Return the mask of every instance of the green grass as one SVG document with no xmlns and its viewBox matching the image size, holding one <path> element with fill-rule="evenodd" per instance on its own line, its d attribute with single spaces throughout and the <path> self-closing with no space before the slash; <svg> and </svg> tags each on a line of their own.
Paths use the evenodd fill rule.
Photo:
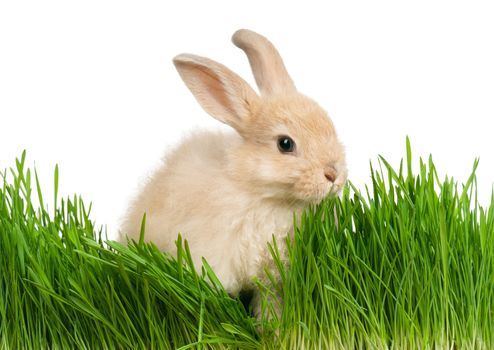
<svg viewBox="0 0 494 350">
<path fill-rule="evenodd" d="M 361 192 L 349 184 L 340 199 L 332 199 L 306 212 L 299 223 L 289 250 L 289 268 L 280 267 L 284 311 L 280 321 L 272 315 L 259 323 L 251 317 L 239 301 L 228 296 L 209 268 L 203 268 L 201 273 L 196 273 L 185 243 L 176 260 L 164 255 L 151 244 L 136 241 L 126 246 L 104 239 L 104 232 L 94 227 L 89 217 L 90 210 L 79 197 L 57 199 L 58 169 L 55 170 L 55 207 L 48 211 L 44 202 L 36 173 L 25 168 L 25 153 L 10 171 L 5 171 L 0 189 L 0 349 L 34 348 L 92 349 L 99 348 L 195 348 L 377 349 L 382 348 L 411 349 L 440 348 L 494 349 L 494 199 L 486 210 L 476 200 L 475 162 L 472 176 L 460 187 L 451 179 L 439 180 L 432 160 L 420 161 L 418 172 L 413 172 L 410 146 L 407 139 L 406 160 L 395 171 L 383 158 L 379 158 L 377 170 L 371 169 L 372 185 Z M 260 286 L 266 296 L 264 302 L 268 315 L 271 308 L 269 295 L 274 292 L 267 286 Z M 277 256 L 276 244 L 271 251 Z"/>
</svg>

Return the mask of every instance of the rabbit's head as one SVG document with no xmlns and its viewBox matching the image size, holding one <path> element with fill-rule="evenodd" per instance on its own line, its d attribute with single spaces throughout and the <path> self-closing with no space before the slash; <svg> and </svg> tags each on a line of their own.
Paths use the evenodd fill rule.
<svg viewBox="0 0 494 350">
<path fill-rule="evenodd" d="M 249 60 L 260 94 L 259 95 L 241 78 L 223 65 L 206 58 L 188 54 L 182 54 L 174 57 L 174 64 L 185 83 L 206 112 L 218 120 L 231 126 L 241 135 L 241 142 L 226 151 L 228 158 L 228 170 L 233 179 L 261 197 L 279 199 L 290 202 L 317 203 L 329 195 L 339 192 L 346 180 L 347 175 L 344 149 L 338 138 L 332 122 L 325 111 L 315 102 L 297 91 L 278 52 L 266 38 L 249 30 L 239 30 L 232 36 L 233 43 L 245 52 Z"/>
</svg>

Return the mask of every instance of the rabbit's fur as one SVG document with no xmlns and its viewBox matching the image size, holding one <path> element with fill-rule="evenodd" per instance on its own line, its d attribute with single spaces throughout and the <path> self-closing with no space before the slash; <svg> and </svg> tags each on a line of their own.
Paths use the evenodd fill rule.
<svg viewBox="0 0 494 350">
<path fill-rule="evenodd" d="M 338 139 L 333 125 L 326 113 L 313 101 L 297 92 L 276 49 L 265 37 L 248 30 L 238 30 L 233 37 L 234 44 L 244 50 L 247 55 L 261 94 L 257 94 L 244 80 L 224 66 L 207 58 L 185 54 L 174 57 L 174 63 L 181 77 L 205 111 L 218 120 L 231 126 L 236 132 L 227 133 L 203 131 L 192 134 L 166 156 L 163 164 L 150 178 L 131 205 L 120 229 L 121 240 L 125 241 L 127 237 L 137 239 L 143 214 L 146 213 L 145 240 L 153 242 L 164 251 L 176 253 L 175 241 L 179 232 L 187 240 L 196 266 L 202 266 L 201 257 L 207 260 L 228 292 L 234 295 L 244 289 L 253 288 L 253 277 L 262 277 L 264 268 L 275 269 L 267 245 L 274 235 L 284 255 L 284 238 L 292 232 L 293 217 L 310 204 L 318 203 L 327 196 L 339 192 L 346 180 L 346 170 L 344 150 Z M 291 152 L 282 152 L 279 145 L 280 136 L 289 136 L 296 144 Z M 257 314 L 260 305 L 255 305 Z"/>
</svg>

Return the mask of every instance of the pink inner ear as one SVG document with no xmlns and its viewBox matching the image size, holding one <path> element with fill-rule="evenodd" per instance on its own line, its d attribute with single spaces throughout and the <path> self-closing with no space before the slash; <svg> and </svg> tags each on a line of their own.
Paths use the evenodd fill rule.
<svg viewBox="0 0 494 350">
<path fill-rule="evenodd" d="M 235 111 L 232 105 L 232 102 L 227 93 L 223 83 L 215 73 L 211 71 L 206 67 L 188 62 L 186 63 L 178 63 L 183 73 L 182 77 L 185 83 L 193 93 L 198 101 L 205 110 L 217 118 L 220 116 L 224 119 L 226 115 L 234 115 Z"/>
<path fill-rule="evenodd" d="M 205 95 L 204 92 L 202 98 L 204 101 L 199 102 L 207 104 L 210 108 L 217 109 L 217 108 L 224 109 L 225 112 L 229 114 L 234 114 L 234 109 L 231 104 L 231 100 L 227 94 L 224 84 L 220 80 L 217 75 L 211 72 L 207 68 L 200 66 L 192 66 L 186 69 L 191 69 L 192 76 L 195 76 L 195 80 L 200 84 L 204 86 L 204 88 L 207 92 Z M 206 101 L 209 99 L 214 100 L 215 107 L 211 102 Z"/>
</svg>

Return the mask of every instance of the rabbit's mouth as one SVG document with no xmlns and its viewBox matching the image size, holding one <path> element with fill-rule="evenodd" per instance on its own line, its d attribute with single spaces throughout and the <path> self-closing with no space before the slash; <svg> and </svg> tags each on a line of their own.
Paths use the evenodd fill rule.
<svg viewBox="0 0 494 350">
<path fill-rule="evenodd" d="M 318 203 L 317 204 L 321 202 L 325 199 L 329 197 L 334 197 L 338 196 L 342 188 L 342 186 L 334 182 L 329 184 L 329 190 L 325 191 L 322 196 L 321 195 L 318 199 Z"/>
<path fill-rule="evenodd" d="M 293 195 L 307 204 L 318 204 L 325 199 L 332 196 L 338 196 L 342 189 L 346 181 L 346 171 L 335 171 L 329 175 L 327 171 L 323 173 L 319 171 L 313 171 L 306 173 L 299 177 L 293 185 L 292 194 Z"/>
<path fill-rule="evenodd" d="M 298 192 L 296 195 L 297 199 L 302 201 L 306 205 L 316 205 L 320 203 L 325 199 L 329 197 L 333 197 L 337 196 L 341 190 L 341 186 L 333 183 L 328 184 L 320 184 L 320 186 L 317 186 L 308 192 L 301 192 L 303 193 Z"/>
</svg>

